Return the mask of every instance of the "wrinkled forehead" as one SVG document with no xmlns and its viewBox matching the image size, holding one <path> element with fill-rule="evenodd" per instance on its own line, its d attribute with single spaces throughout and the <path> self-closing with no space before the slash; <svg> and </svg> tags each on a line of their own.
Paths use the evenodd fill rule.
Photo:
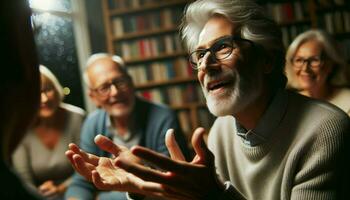
<svg viewBox="0 0 350 200">
<path fill-rule="evenodd" d="M 207 21 L 199 35 L 198 45 L 197 45 L 196 49 L 201 48 L 207 48 L 220 38 L 224 37 L 225 36 L 229 36 L 233 34 L 235 30 L 235 28 L 234 24 L 225 17 L 223 16 L 213 16 Z"/>
<path fill-rule="evenodd" d="M 87 74 L 90 81 L 91 86 L 97 86 L 104 83 L 116 78 L 120 78 L 128 76 L 127 75 L 120 65 L 111 59 L 109 58 L 102 58 L 92 62 L 87 71 Z"/>
</svg>

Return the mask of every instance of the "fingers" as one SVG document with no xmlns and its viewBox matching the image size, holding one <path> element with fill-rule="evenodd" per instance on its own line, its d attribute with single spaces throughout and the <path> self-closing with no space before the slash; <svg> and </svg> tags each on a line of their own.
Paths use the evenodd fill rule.
<svg viewBox="0 0 350 200">
<path fill-rule="evenodd" d="M 123 158 L 121 159 L 117 159 L 115 163 L 116 166 L 121 168 L 132 174 L 133 174 L 142 179 L 142 180 L 155 182 L 160 183 L 166 183 L 167 178 L 169 175 L 170 174 L 163 173 L 157 170 L 154 170 L 150 168 L 136 163 L 130 162 L 127 159 Z"/>
<path fill-rule="evenodd" d="M 132 148 L 132 153 L 142 159 L 147 161 L 151 163 L 155 166 L 157 166 L 157 167 L 167 171 L 178 172 L 183 173 L 183 168 L 182 164 L 185 164 L 185 162 L 181 161 L 175 161 L 168 157 L 162 154 L 156 152 L 144 147 L 138 146 Z"/>
<path fill-rule="evenodd" d="M 43 183 L 43 184 L 38 187 L 39 191 L 43 196 L 48 197 L 57 193 L 58 190 L 56 185 L 53 183 L 54 182 L 50 180 Z"/>
<path fill-rule="evenodd" d="M 88 180 L 90 181 L 92 180 L 91 175 L 92 169 L 93 171 L 96 167 L 96 166 L 91 164 L 87 162 L 78 154 L 74 154 L 73 157 L 74 165 L 77 172 L 83 176 Z"/>
<path fill-rule="evenodd" d="M 185 158 L 178 145 L 176 141 L 174 133 L 174 129 L 168 129 L 168 131 L 166 133 L 165 142 L 169 152 L 172 159 L 175 160 L 185 161 Z"/>
<path fill-rule="evenodd" d="M 196 162 L 199 164 L 205 164 L 207 161 L 208 163 L 208 157 L 210 153 L 209 149 L 208 149 L 203 137 L 205 133 L 205 129 L 200 127 L 194 131 L 191 142 L 196 153 L 197 154 L 196 159 L 198 159 Z"/>
<path fill-rule="evenodd" d="M 112 154 L 117 157 L 119 154 L 121 150 L 117 145 L 113 143 L 113 141 L 106 137 L 99 134 L 94 139 L 95 142 L 97 146 L 103 150 L 108 152 Z"/>
<path fill-rule="evenodd" d="M 92 154 L 87 153 L 81 149 L 75 144 L 73 143 L 71 143 L 68 145 L 69 149 L 70 150 L 66 151 L 66 155 L 70 160 L 71 162 L 75 160 L 72 159 L 73 155 L 77 154 L 81 156 L 83 159 L 85 161 L 91 164 L 96 166 L 98 165 L 99 157 L 96 156 Z"/>
</svg>

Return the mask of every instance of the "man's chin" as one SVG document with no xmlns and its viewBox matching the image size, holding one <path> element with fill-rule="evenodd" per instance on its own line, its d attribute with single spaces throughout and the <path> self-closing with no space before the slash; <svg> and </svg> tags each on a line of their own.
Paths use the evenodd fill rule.
<svg viewBox="0 0 350 200">
<path fill-rule="evenodd" d="M 131 109 L 127 107 L 114 107 L 110 110 L 109 114 L 114 117 L 123 117 L 129 115 L 131 111 Z"/>
<path fill-rule="evenodd" d="M 209 97 L 207 100 L 207 106 L 210 112 L 214 115 L 218 117 L 221 116 L 232 115 L 233 113 L 233 106 L 234 102 L 232 100 L 228 99 L 223 100 L 223 98 L 218 98 L 220 99 L 214 98 L 216 99 L 212 98 Z"/>
</svg>

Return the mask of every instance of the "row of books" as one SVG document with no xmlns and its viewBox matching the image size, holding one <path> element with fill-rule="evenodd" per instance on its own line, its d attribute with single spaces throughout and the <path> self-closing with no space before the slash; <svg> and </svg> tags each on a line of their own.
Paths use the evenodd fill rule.
<svg viewBox="0 0 350 200">
<path fill-rule="evenodd" d="M 114 9 L 121 9 L 132 8 L 136 8 L 147 5 L 154 4 L 162 2 L 162 0 L 108 0 L 108 4 L 109 8 Z"/>
<path fill-rule="evenodd" d="M 323 21 L 321 20 L 320 19 L 319 23 L 324 25 L 325 29 L 330 33 L 334 34 L 335 33 L 342 33 L 346 32 L 349 33 L 350 31 L 350 11 L 337 11 L 335 12 L 328 12 L 323 15 Z"/>
<path fill-rule="evenodd" d="M 176 34 L 166 34 L 162 35 L 146 38 L 127 41 L 122 41 L 115 44 L 117 54 L 121 55 L 125 60 L 145 58 L 157 56 L 164 54 L 170 54 L 178 52 L 183 52 L 184 50 L 182 44 L 178 35 Z"/>
<path fill-rule="evenodd" d="M 114 36 L 118 37 L 123 35 L 127 33 L 133 33 L 153 30 L 165 28 L 171 28 L 175 27 L 179 24 L 181 16 L 183 9 L 180 7 L 175 7 L 171 9 L 167 8 L 150 12 L 143 13 L 135 15 L 128 15 L 116 17 L 112 18 L 112 25 Z"/>
<path fill-rule="evenodd" d="M 348 4 L 349 4 L 348 0 L 317 0 L 316 2 L 318 7 L 322 7 L 324 8 L 336 6 L 342 6 Z"/>
<path fill-rule="evenodd" d="M 186 135 L 185 135 L 188 140 L 189 144 L 194 129 L 197 128 L 197 127 L 192 127 L 191 124 L 191 114 L 189 110 L 179 110 L 177 113 L 180 124 L 183 131 Z M 215 120 L 215 116 L 214 116 L 210 113 L 206 107 L 205 107 L 197 110 L 197 113 L 196 113 L 198 121 L 198 127 L 204 127 L 208 133 L 210 129 L 213 124 L 214 120 Z"/>
<path fill-rule="evenodd" d="M 179 106 L 188 103 L 204 103 L 205 101 L 202 91 L 201 87 L 197 84 L 192 83 L 186 83 L 188 84 L 175 85 L 173 86 L 154 88 L 153 89 L 141 90 L 137 91 L 137 94 L 153 102 L 174 106 Z"/>
<path fill-rule="evenodd" d="M 294 39 L 297 35 L 301 33 L 310 29 L 311 28 L 310 25 L 305 24 L 303 25 L 297 25 L 285 26 L 281 27 L 282 34 L 282 38 L 284 46 L 287 48 L 289 45 Z"/>
<path fill-rule="evenodd" d="M 180 57 L 173 60 L 167 60 L 148 63 L 144 63 L 137 65 L 132 65 L 127 68 L 129 73 L 133 78 L 135 85 L 139 85 L 144 84 L 149 82 L 164 81 L 170 80 L 177 77 L 192 77 L 194 74 L 193 68 L 190 65 L 186 58 Z"/>
<path fill-rule="evenodd" d="M 283 23 L 295 21 L 299 21 L 304 20 L 309 18 L 308 13 L 306 9 L 307 7 L 306 2 L 296 1 L 295 2 L 281 3 L 270 3 L 266 4 L 266 8 L 268 12 L 274 20 L 278 23 Z"/>
</svg>

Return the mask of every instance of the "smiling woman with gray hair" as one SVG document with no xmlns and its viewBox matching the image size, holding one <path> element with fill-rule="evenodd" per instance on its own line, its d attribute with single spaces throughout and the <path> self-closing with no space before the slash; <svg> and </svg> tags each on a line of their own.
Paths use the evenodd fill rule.
<svg viewBox="0 0 350 200">
<path fill-rule="evenodd" d="M 340 48 L 336 45 L 338 44 L 331 35 L 321 30 L 309 30 L 296 37 L 289 47 L 286 56 L 286 71 L 288 78 L 288 85 L 296 90 L 300 93 L 306 96 L 327 101 L 337 106 L 350 115 L 350 89 L 343 86 L 348 85 L 347 78 L 346 62 Z"/>
</svg>

